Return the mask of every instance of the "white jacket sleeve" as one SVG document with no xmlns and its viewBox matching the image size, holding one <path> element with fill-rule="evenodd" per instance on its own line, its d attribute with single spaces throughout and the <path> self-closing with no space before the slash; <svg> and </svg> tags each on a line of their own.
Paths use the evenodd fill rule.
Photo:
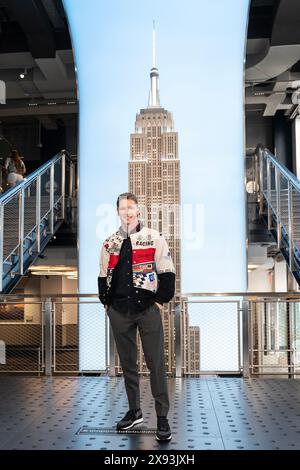
<svg viewBox="0 0 300 470">
<path fill-rule="evenodd" d="M 156 250 L 155 255 L 156 270 L 158 274 L 164 273 L 168 272 L 175 273 L 175 269 L 174 265 L 169 248 L 164 236 L 160 235 L 157 246 Z"/>
<path fill-rule="evenodd" d="M 109 259 L 109 253 L 106 248 L 105 245 L 105 241 L 101 248 L 100 259 L 100 271 L 98 277 L 98 292 L 100 301 L 105 305 L 106 305 L 107 285 L 106 281 L 107 275 L 107 271 Z"/>
<path fill-rule="evenodd" d="M 106 242 L 104 242 L 101 249 L 100 258 L 100 266 L 99 277 L 106 277 L 107 275 L 107 271 L 109 260 L 109 253 L 106 248 L 105 246 Z"/>
<path fill-rule="evenodd" d="M 156 301 L 161 304 L 169 302 L 174 295 L 175 291 L 175 269 L 169 248 L 167 243 L 163 235 L 160 235 L 157 246 L 155 255 L 156 269 L 158 276 L 158 288 L 156 294 Z"/>
</svg>

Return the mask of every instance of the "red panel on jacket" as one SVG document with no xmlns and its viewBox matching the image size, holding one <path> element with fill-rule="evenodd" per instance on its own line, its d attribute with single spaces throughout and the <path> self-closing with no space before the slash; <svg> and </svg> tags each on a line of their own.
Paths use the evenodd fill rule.
<svg viewBox="0 0 300 470">
<path fill-rule="evenodd" d="M 108 265 L 108 269 L 113 269 L 116 265 L 118 261 L 119 257 L 119 254 L 110 254 L 109 262 Z"/>
<path fill-rule="evenodd" d="M 136 249 L 132 250 L 132 264 L 136 264 L 154 262 L 155 250 L 156 252 L 155 248 L 145 248 L 143 249 Z"/>
</svg>

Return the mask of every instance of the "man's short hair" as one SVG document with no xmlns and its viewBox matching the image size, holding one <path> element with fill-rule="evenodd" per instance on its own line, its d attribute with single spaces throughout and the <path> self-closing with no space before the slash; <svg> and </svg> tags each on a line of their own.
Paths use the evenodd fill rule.
<svg viewBox="0 0 300 470">
<path fill-rule="evenodd" d="M 120 194 L 117 199 L 117 209 L 119 209 L 119 201 L 122 199 L 132 200 L 133 201 L 138 205 L 138 200 L 136 196 L 133 193 L 127 192 Z"/>
</svg>

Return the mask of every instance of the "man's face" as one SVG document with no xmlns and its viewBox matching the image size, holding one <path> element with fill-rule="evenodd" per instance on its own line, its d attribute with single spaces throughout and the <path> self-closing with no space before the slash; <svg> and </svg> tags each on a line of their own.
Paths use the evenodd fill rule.
<svg viewBox="0 0 300 470">
<path fill-rule="evenodd" d="M 139 210 L 137 204 L 132 200 L 124 198 L 119 200 L 119 206 L 118 213 L 120 217 L 122 223 L 126 225 L 130 225 L 138 221 L 138 216 Z"/>
</svg>

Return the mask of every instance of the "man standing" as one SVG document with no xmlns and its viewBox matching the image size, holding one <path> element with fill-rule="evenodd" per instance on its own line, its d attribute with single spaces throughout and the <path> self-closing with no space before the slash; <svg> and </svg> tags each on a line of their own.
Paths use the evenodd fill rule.
<svg viewBox="0 0 300 470">
<path fill-rule="evenodd" d="M 122 367 L 129 406 L 129 410 L 121 421 L 117 422 L 117 430 L 127 430 L 144 421 L 140 407 L 140 401 L 139 380 L 137 366 L 137 352 L 136 333 L 138 327 L 147 366 L 150 371 L 151 392 L 154 398 L 157 417 L 156 439 L 160 441 L 170 440 L 172 436 L 167 417 L 169 409 L 169 402 L 164 357 L 164 339 L 161 312 L 164 303 L 169 302 L 175 293 L 175 269 L 166 240 L 156 230 L 144 227 L 138 219 L 139 213 L 137 197 L 131 193 L 122 193 L 117 200 L 117 209 L 121 222 L 120 228 L 104 241 L 101 251 L 100 260 L 100 273 L 98 278 L 99 298 L 104 305 L 110 321 Z"/>
</svg>

